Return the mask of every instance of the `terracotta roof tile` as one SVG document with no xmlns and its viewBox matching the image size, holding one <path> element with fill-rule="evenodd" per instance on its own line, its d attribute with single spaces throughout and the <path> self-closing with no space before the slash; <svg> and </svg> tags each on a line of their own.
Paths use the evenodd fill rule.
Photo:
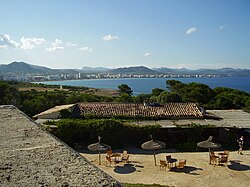
<svg viewBox="0 0 250 187">
<path fill-rule="evenodd" d="M 203 115 L 196 104 L 192 103 L 168 103 L 164 105 L 158 106 L 144 106 L 143 104 L 111 103 L 79 103 L 78 106 L 80 110 L 80 114 L 83 115 L 91 115 L 104 116 L 102 117 L 109 116 L 115 116 L 119 115 L 124 116 L 129 116 L 133 117 L 134 116 L 148 117 L 165 118 L 163 119 L 170 118 L 203 118 Z"/>
</svg>

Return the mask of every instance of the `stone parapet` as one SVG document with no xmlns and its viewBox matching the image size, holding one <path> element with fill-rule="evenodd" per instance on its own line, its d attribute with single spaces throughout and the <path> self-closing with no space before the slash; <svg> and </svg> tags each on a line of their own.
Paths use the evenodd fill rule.
<svg viewBox="0 0 250 187">
<path fill-rule="evenodd" d="M 110 176 L 93 165 L 86 159 L 79 154 L 64 143 L 50 134 L 35 123 L 23 113 L 14 106 L 0 106 L 0 182 L 0 186 L 88 186 L 99 187 L 97 186 L 116 187 L 122 186 L 121 184 Z"/>
</svg>

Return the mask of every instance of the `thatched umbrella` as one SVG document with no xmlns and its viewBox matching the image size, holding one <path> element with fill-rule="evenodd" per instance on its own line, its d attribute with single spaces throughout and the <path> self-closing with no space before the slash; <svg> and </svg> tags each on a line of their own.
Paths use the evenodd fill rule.
<svg viewBox="0 0 250 187">
<path fill-rule="evenodd" d="M 209 136 L 209 138 L 205 141 L 204 141 L 197 143 L 197 146 L 203 148 L 209 149 L 209 155 L 210 153 L 210 149 L 216 149 L 221 147 L 221 144 L 216 143 L 212 142 L 212 140 L 213 136 Z"/>
<path fill-rule="evenodd" d="M 108 145 L 101 143 L 101 138 L 102 137 L 98 136 L 98 142 L 93 144 L 91 144 L 87 147 L 89 150 L 98 152 L 99 156 L 99 165 L 101 165 L 101 154 L 99 154 L 103 151 L 106 151 L 112 148 Z"/>
<path fill-rule="evenodd" d="M 209 149 L 209 153 L 210 151 L 210 149 L 214 149 L 219 148 L 222 146 L 220 144 L 212 142 L 212 140 L 213 136 L 209 136 L 209 138 L 205 141 L 204 141 L 197 143 L 197 146 L 202 148 L 206 148 Z"/>
<path fill-rule="evenodd" d="M 165 147 L 165 143 L 160 141 L 157 141 L 153 140 L 153 138 L 151 134 L 150 136 L 151 140 L 146 142 L 141 145 L 141 148 L 147 150 L 153 150 L 154 159 L 155 165 L 156 167 L 156 163 L 155 150 L 157 150 L 161 149 Z"/>
</svg>

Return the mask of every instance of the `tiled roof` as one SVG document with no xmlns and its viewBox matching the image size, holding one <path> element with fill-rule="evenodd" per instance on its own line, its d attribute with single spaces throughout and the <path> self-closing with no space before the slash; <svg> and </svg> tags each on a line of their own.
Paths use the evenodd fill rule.
<svg viewBox="0 0 250 187">
<path fill-rule="evenodd" d="M 114 103 L 79 103 L 78 106 L 81 115 L 93 115 L 106 117 L 111 116 L 109 117 L 116 116 L 129 116 L 133 117 L 134 116 L 147 117 L 160 118 L 164 119 L 173 118 L 187 119 L 194 118 L 203 118 L 203 115 L 196 104 L 192 103 L 168 103 L 164 105 L 158 106 L 145 106 L 142 104 L 136 104 Z"/>
</svg>

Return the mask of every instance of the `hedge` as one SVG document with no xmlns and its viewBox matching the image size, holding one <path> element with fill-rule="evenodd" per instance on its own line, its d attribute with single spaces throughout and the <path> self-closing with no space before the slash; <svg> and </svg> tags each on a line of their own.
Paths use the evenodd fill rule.
<svg viewBox="0 0 250 187">
<path fill-rule="evenodd" d="M 73 143 L 78 143 L 87 144 L 92 142 L 97 142 L 97 136 L 102 136 L 102 141 L 108 144 L 113 148 L 121 148 L 123 144 L 125 144 L 131 141 L 139 144 L 149 137 L 149 134 L 156 134 L 161 127 L 160 125 L 147 125 L 139 126 L 135 124 L 125 124 L 125 120 L 111 119 L 63 119 L 54 123 L 58 128 L 56 135 L 65 142 L 70 145 L 73 145 Z"/>
</svg>

